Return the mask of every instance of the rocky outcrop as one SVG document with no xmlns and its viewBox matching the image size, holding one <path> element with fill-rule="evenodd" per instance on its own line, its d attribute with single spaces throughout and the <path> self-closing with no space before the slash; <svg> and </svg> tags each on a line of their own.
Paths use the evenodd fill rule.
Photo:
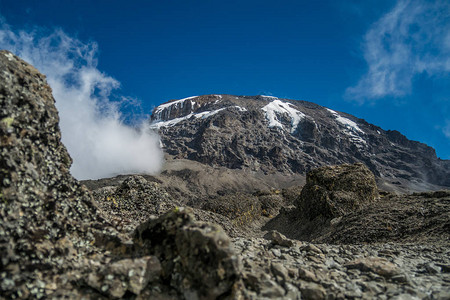
<svg viewBox="0 0 450 300">
<path fill-rule="evenodd" d="M 397 131 L 387 131 L 348 114 L 334 111 L 310 102 L 281 99 L 275 97 L 257 96 L 206 95 L 171 101 L 155 108 L 151 118 L 152 126 L 159 131 L 165 152 L 177 159 L 189 159 L 209 165 L 257 172 L 306 175 L 309 170 L 325 165 L 364 163 L 375 175 L 383 190 L 399 190 L 403 188 L 419 191 L 440 188 L 436 186 L 450 186 L 450 161 L 437 159 L 434 149 L 422 143 L 409 140 Z"/>
<path fill-rule="evenodd" d="M 129 233 L 133 232 L 137 226 L 152 216 L 159 216 L 163 214 L 167 211 L 183 204 L 179 201 L 177 201 L 166 192 L 160 185 L 160 183 L 146 180 L 143 176 L 133 175 L 125 178 L 118 186 L 107 186 L 94 190 L 93 195 L 96 200 L 99 207 L 106 219 L 122 231 Z"/>
<path fill-rule="evenodd" d="M 160 257 L 162 264 L 162 275 L 165 281 L 169 282 L 174 288 L 182 290 L 186 299 L 212 299 L 230 297 L 235 297 L 239 287 L 238 282 L 240 275 L 240 262 L 232 247 L 228 237 L 219 226 L 206 223 L 196 223 L 188 209 L 176 208 L 158 219 L 145 222 L 136 229 L 134 236 L 136 241 L 141 247 L 142 251 Z"/>
<path fill-rule="evenodd" d="M 25 297 L 38 298 L 47 297 L 66 288 L 70 290 L 72 276 L 69 271 L 80 262 L 77 257 L 91 255 L 99 251 L 92 244 L 94 240 L 94 233 L 98 231 L 102 233 L 119 236 L 117 232 L 104 223 L 97 213 L 87 189 L 82 187 L 69 173 L 71 159 L 61 142 L 58 124 L 58 116 L 50 88 L 47 84 L 44 76 L 31 66 L 9 52 L 1 51 L 0 56 L 0 135 L 1 141 L 0 168 L 0 247 L 2 255 L 1 265 L 2 274 L 0 287 L 2 296 L 9 298 L 16 297 Z"/>
<path fill-rule="evenodd" d="M 103 199 L 116 214 L 112 216 L 103 215 L 104 211 L 97 208 L 88 190 L 69 174 L 71 159 L 60 139 L 57 113 L 51 91 L 43 75 L 21 59 L 6 51 L 0 51 L 0 140 L 1 144 L 0 157 L 0 294 L 2 298 L 67 298 L 72 299 L 131 298 L 138 297 L 156 299 L 199 299 L 219 296 L 231 298 L 238 295 L 240 278 L 238 258 L 230 247 L 229 239 L 218 226 L 205 223 L 197 223 L 187 211 L 181 210 L 159 217 L 146 215 L 142 210 L 151 209 L 150 213 L 159 212 L 174 205 L 155 183 L 150 183 L 138 176 L 129 178 L 119 187 L 114 195 L 118 198 Z M 131 230 L 123 226 L 124 215 L 138 221 L 147 217 L 152 219 L 139 228 L 152 233 L 150 237 L 145 234 L 134 237 L 126 234 Z M 175 222 L 168 232 L 164 230 L 171 220 Z M 176 223 L 179 218 L 184 220 L 183 224 Z M 201 282 L 203 274 L 208 281 Z M 170 239 L 158 239 L 164 235 Z"/>
<path fill-rule="evenodd" d="M 235 295 L 247 299 L 273 298 L 278 299 L 375 298 L 389 297 L 445 299 L 446 295 L 449 259 L 448 246 L 449 241 L 448 226 L 450 209 L 449 192 L 443 191 L 404 196 L 382 193 L 380 199 L 369 201 L 357 208 L 342 211 L 343 215 L 333 218 L 320 216 L 312 223 L 300 215 L 296 207 L 289 206 L 300 193 L 299 189 L 288 190 L 219 196 L 213 199 L 211 205 L 204 208 L 216 209 L 217 213 L 197 209 L 194 213 L 202 217 L 223 216 L 218 220 L 233 229 L 232 252 L 243 260 L 239 268 L 242 280 L 236 284 L 242 286 Z M 182 263 L 185 259 L 172 259 L 178 254 L 195 257 L 194 261 L 201 259 L 195 252 L 181 251 L 187 245 L 176 242 L 177 236 L 192 226 L 192 219 L 182 211 L 173 210 L 169 214 L 140 226 L 135 233 L 135 239 L 148 250 L 141 255 L 161 257 L 163 251 L 167 251 L 167 258 L 161 258 L 167 274 L 166 282 L 172 282 L 174 288 L 178 285 L 178 276 L 188 276 L 184 281 L 196 286 L 199 280 L 192 277 L 197 275 L 180 271 L 189 266 L 193 268 L 197 266 Z M 250 219 L 249 215 L 237 212 L 250 208 L 259 198 L 270 195 L 282 198 L 280 214 L 268 222 L 280 226 L 261 237 L 263 233 L 249 230 L 239 231 L 236 216 L 243 215 Z M 374 178 L 362 165 L 344 165 L 318 170 L 311 182 L 322 183 L 331 194 L 333 188 L 330 182 L 335 182 L 337 190 L 354 190 L 355 186 L 348 182 L 360 182 L 358 177 L 363 175 L 368 179 Z M 215 263 L 215 259 L 201 252 L 204 246 L 193 242 L 199 255 L 207 257 Z M 298 235 L 302 230 L 309 231 L 311 235 Z M 200 277 L 209 278 L 203 271 L 198 271 Z M 207 272 L 211 272 L 208 267 L 202 266 Z M 172 245 L 166 249 L 160 245 Z M 211 252 L 218 251 L 216 245 Z M 258 221 L 255 217 L 250 223 Z M 209 201 L 205 198 L 202 205 Z M 154 242 L 161 239 L 164 243 Z M 304 240 L 315 241 L 310 243 Z"/>
<path fill-rule="evenodd" d="M 399 195 L 383 192 L 379 194 L 374 175 L 362 164 L 321 167 L 309 172 L 307 176 L 307 182 L 295 202 L 295 206 L 283 207 L 278 215 L 263 226 L 264 230 L 276 230 L 290 238 L 323 243 L 346 244 L 384 242 L 394 241 L 399 242 L 412 242 L 433 243 L 440 241 L 447 244 L 450 240 L 448 228 L 450 228 L 450 193 L 444 190 L 435 192 L 419 193 L 408 195 Z"/>
<path fill-rule="evenodd" d="M 345 215 L 360 208 L 365 204 L 373 202 L 378 196 L 378 190 L 374 175 L 365 165 L 359 163 L 352 165 L 326 166 L 310 171 L 307 175 L 307 181 L 301 192 L 300 196 L 296 204 L 300 212 L 303 217 L 311 220 L 319 216 L 332 219 Z"/>
</svg>

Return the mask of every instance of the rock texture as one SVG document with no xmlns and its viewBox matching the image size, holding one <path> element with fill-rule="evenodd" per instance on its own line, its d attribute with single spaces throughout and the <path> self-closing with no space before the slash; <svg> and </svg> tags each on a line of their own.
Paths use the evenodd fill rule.
<svg viewBox="0 0 450 300">
<path fill-rule="evenodd" d="M 236 238 L 232 240 L 237 252 L 242 258 L 244 267 L 243 272 L 246 299 L 448 299 L 450 295 L 450 273 L 448 273 L 449 253 L 448 247 L 441 245 L 399 244 L 344 245 L 312 244 L 305 242 L 297 242 L 292 246 L 288 247 L 276 245 L 269 241 L 259 238 Z"/>
<path fill-rule="evenodd" d="M 138 226 L 135 232 L 134 237 L 138 244 L 142 246 L 143 251 L 161 258 L 162 262 L 162 277 L 174 287 L 182 289 L 185 299 L 209 299 L 224 298 L 228 296 L 236 297 L 240 275 L 240 262 L 232 247 L 228 237 L 219 226 L 206 223 L 196 223 L 191 215 L 184 209 L 175 209 L 156 220 L 150 220 Z"/>
<path fill-rule="evenodd" d="M 263 227 L 267 230 L 277 230 L 291 238 L 319 242 L 346 244 L 357 243 L 390 242 L 388 241 L 407 242 L 446 243 L 450 241 L 450 206 L 450 193 L 446 191 L 419 193 L 408 195 L 398 195 L 382 192 L 380 198 L 373 174 L 362 164 L 323 167 L 310 171 L 307 176 L 307 183 L 295 201 L 296 207 L 286 207 Z"/>
<path fill-rule="evenodd" d="M 160 178 L 135 175 L 87 182 L 92 190 L 92 194 L 69 174 L 71 159 L 61 142 L 57 115 L 50 89 L 43 76 L 32 67 L 9 52 L 0 51 L 0 216 L 0 298 L 13 299 L 317 299 L 448 299 L 450 288 L 450 191 L 427 192 L 401 196 L 384 192 L 378 198 L 372 175 L 363 165 L 332 166 L 311 172 L 305 192 L 299 187 L 261 191 L 237 191 L 233 189 L 252 185 L 248 183 L 236 183 L 231 190 L 222 190 L 226 185 L 207 186 L 215 179 L 191 185 L 193 172 L 172 169 L 177 175 L 175 179 L 168 173 Z M 316 212 L 304 208 L 322 204 L 320 213 L 313 219 L 304 216 Z M 228 238 L 221 226 L 200 220 L 219 222 L 233 238 Z M 309 187 L 320 189 L 321 193 L 308 193 Z M 168 183 L 186 183 L 178 189 Z M 179 206 L 187 204 L 198 206 L 192 209 Z M 302 208 L 303 200 L 312 203 Z"/>
<path fill-rule="evenodd" d="M 1 295 L 8 298 L 17 297 L 40 298 L 62 292 L 64 288 L 71 289 L 70 276 L 62 276 L 78 263 L 78 255 L 89 256 L 97 251 L 92 245 L 95 233 L 118 234 L 103 223 L 97 213 L 87 189 L 82 187 L 69 173 L 71 159 L 61 142 L 58 124 L 58 116 L 50 89 L 43 76 L 37 70 L 9 52 L 0 51 L 0 67 L 2 71 L 0 75 L 0 132 L 1 142 L 0 165 L 0 213 L 2 221 L 0 225 L 1 272 Z"/>
<path fill-rule="evenodd" d="M 388 190 L 396 190 L 404 188 L 420 191 L 441 186 L 450 187 L 450 161 L 437 158 L 434 149 L 424 144 L 409 140 L 397 131 L 386 131 L 363 120 L 347 114 L 333 111 L 313 103 L 265 96 L 255 96 L 208 95 L 170 101 L 155 108 L 151 118 L 152 126 L 159 131 L 165 152 L 178 159 L 189 159 L 209 165 L 263 172 L 270 174 L 276 173 L 305 175 L 307 171 L 320 166 L 362 162 L 374 173 L 383 189 Z"/>
<path fill-rule="evenodd" d="M 327 218 L 335 218 L 340 217 L 358 209 L 363 205 L 374 201 L 378 196 L 378 190 L 373 173 L 364 164 L 359 163 L 352 165 L 326 166 L 310 171 L 307 176 L 307 181 L 301 192 L 300 196 L 296 204 L 300 211 L 303 217 L 311 220 L 319 216 Z"/>
<path fill-rule="evenodd" d="M 380 198 L 372 199 L 365 204 L 350 210 L 343 210 L 339 217 L 321 215 L 311 221 L 299 213 L 299 208 L 291 205 L 300 198 L 300 189 L 290 189 L 277 192 L 260 192 L 252 194 L 237 194 L 214 198 L 206 209 L 214 209 L 216 213 L 200 210 L 193 211 L 200 217 L 211 220 L 213 215 L 233 237 L 230 242 L 224 237 L 224 245 L 231 245 L 242 264 L 229 264 L 228 273 L 232 278 L 237 270 L 242 278 L 231 291 L 236 298 L 253 299 L 446 299 L 450 288 L 449 265 L 450 191 L 431 192 L 400 196 L 388 193 L 381 193 Z M 192 226 L 192 219 L 183 212 L 173 211 L 156 221 L 156 217 L 136 229 L 135 238 L 149 250 L 142 255 L 159 256 L 162 251 L 166 251 L 168 257 L 173 258 L 186 246 L 175 245 L 176 236 Z M 261 220 L 255 216 L 246 224 L 236 222 L 237 200 L 241 199 L 243 208 L 249 208 L 249 198 L 256 200 L 263 195 L 274 195 L 281 198 L 280 213 L 274 217 Z M 319 169 L 314 172 L 317 182 L 322 182 L 319 173 L 327 179 L 330 173 L 343 175 L 339 170 L 345 169 L 350 173 L 345 176 L 358 182 L 357 174 L 365 173 L 366 168 L 360 165 L 345 165 Z M 175 287 L 181 280 L 174 280 L 170 270 L 179 270 L 189 266 L 176 259 L 166 259 L 167 276 L 166 281 L 171 281 Z M 198 272 L 202 278 L 209 278 L 207 274 L 215 274 L 215 260 L 211 257 L 213 268 L 206 267 Z M 198 245 L 195 238 L 189 237 L 200 255 L 207 256 L 202 250 L 204 246 Z M 353 184 L 336 186 L 336 190 L 352 190 Z M 373 175 L 369 173 L 364 182 L 368 187 L 372 186 Z M 248 230 L 250 224 L 264 226 L 262 231 Z M 189 278 L 184 282 L 190 282 L 189 286 L 197 286 L 199 279 Z M 197 276 L 191 273 L 176 272 L 185 276 Z M 161 244 L 155 243 L 153 239 L 165 241 Z M 174 266 L 170 261 L 175 261 L 180 265 Z M 173 245 L 166 249 L 160 245 Z M 333 188 L 329 186 L 329 193 L 333 192 Z M 99 197 L 98 202 L 106 201 Z M 145 236 L 152 237 L 145 241 Z M 185 293 L 186 299 L 191 294 Z M 206 295 L 202 292 L 196 295 Z"/>
<path fill-rule="evenodd" d="M 0 297 L 9 299 L 20 298 L 24 299 L 61 298 L 77 299 L 128 298 L 177 299 L 181 298 L 198 299 L 219 296 L 225 299 L 238 297 L 240 277 L 238 259 L 231 248 L 227 237 L 218 226 L 205 223 L 197 223 L 189 213 L 180 209 L 157 218 L 153 216 L 147 223 L 146 230 L 155 230 L 155 236 L 140 235 L 135 240 L 118 216 L 102 215 L 102 211 L 97 208 L 88 190 L 69 174 L 71 159 L 60 139 L 57 113 L 51 91 L 43 75 L 21 59 L 6 51 L 0 51 L 0 140 L 1 144 L 0 157 Z M 135 212 L 152 207 L 151 213 L 175 206 L 173 202 L 164 207 L 167 194 L 159 190 L 157 186 L 139 177 L 132 177 L 124 182 L 117 190 L 115 195 L 122 201 L 116 203 L 114 198 L 101 200 L 110 204 L 110 211 L 125 211 L 125 215 L 138 221 L 147 216 Z M 206 285 L 202 286 L 198 270 L 212 270 Z M 163 230 L 170 220 L 176 221 L 168 233 Z M 156 232 L 167 235 L 171 239 L 156 238 Z M 175 223 L 179 218 L 184 219 L 183 224 Z"/>
</svg>

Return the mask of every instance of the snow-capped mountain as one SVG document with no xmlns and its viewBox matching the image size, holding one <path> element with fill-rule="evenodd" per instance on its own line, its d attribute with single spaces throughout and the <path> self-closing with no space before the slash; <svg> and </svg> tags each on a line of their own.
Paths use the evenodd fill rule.
<svg viewBox="0 0 450 300">
<path fill-rule="evenodd" d="M 170 101 L 155 108 L 151 117 L 151 126 L 159 131 L 165 152 L 176 158 L 188 159 L 214 166 L 265 172 L 267 174 L 278 172 L 304 174 L 310 169 L 323 165 L 360 162 L 366 164 L 383 183 L 394 187 L 400 185 L 419 189 L 430 184 L 450 187 L 450 161 L 437 159 L 434 149 L 422 143 L 409 140 L 397 131 L 384 130 L 346 113 L 338 112 L 310 102 L 284 99 L 268 96 L 205 95 Z"/>
</svg>

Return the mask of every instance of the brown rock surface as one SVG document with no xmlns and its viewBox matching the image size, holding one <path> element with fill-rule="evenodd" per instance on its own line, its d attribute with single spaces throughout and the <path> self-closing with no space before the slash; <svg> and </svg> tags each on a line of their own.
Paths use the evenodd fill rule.
<svg viewBox="0 0 450 300">
<path fill-rule="evenodd" d="M 373 202 L 378 196 L 378 190 L 374 175 L 367 167 L 360 163 L 350 165 L 327 166 L 312 170 L 307 175 L 307 181 L 301 192 L 300 196 L 296 204 L 301 214 L 305 217 L 311 220 L 318 216 L 329 218 L 336 218 L 358 209 L 365 204 Z"/>
</svg>

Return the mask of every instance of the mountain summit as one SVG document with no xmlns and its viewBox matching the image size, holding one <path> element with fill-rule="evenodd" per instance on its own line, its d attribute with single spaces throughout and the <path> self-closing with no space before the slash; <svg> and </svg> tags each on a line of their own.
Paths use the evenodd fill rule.
<svg viewBox="0 0 450 300">
<path fill-rule="evenodd" d="M 269 174 L 277 173 L 288 174 L 306 174 L 310 169 L 324 165 L 363 162 L 376 176 L 380 187 L 389 190 L 404 188 L 415 190 L 429 189 L 433 186 L 450 186 L 450 161 L 438 159 L 434 149 L 422 143 L 409 140 L 398 131 L 384 130 L 352 115 L 332 110 L 310 102 L 285 99 L 269 96 L 204 95 L 169 101 L 155 108 L 151 117 L 151 126 L 159 131 L 165 152 L 177 159 L 187 159 L 214 166 L 219 166 L 234 169 L 242 169 Z"/>
</svg>

